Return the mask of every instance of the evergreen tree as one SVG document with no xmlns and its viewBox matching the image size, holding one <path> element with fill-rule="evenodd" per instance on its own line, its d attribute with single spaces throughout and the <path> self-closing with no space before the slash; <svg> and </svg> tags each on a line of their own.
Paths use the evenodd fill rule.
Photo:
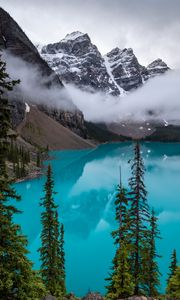
<svg viewBox="0 0 180 300">
<path fill-rule="evenodd" d="M 142 268 L 142 255 L 146 241 L 147 228 L 149 217 L 149 208 L 146 197 L 147 197 L 147 193 L 146 188 L 144 182 L 144 177 L 145 169 L 143 160 L 141 156 L 140 147 L 139 142 L 136 142 L 134 148 L 134 157 L 131 161 L 131 169 L 132 175 L 129 181 L 130 190 L 129 194 L 130 200 L 129 216 L 130 220 L 130 230 L 131 242 L 133 249 L 131 260 L 133 278 L 135 283 L 134 294 L 137 295 L 141 294 L 141 288 L 143 284 L 143 280 L 144 274 Z"/>
<path fill-rule="evenodd" d="M 168 278 L 167 282 L 169 282 L 170 278 L 174 275 L 177 267 L 177 259 L 176 250 L 174 249 L 171 256 L 171 260 L 169 268 Z"/>
<path fill-rule="evenodd" d="M 114 238 L 114 242 L 117 248 L 116 251 L 115 256 L 113 260 L 112 272 L 109 278 L 105 279 L 110 282 L 107 287 L 107 296 L 106 294 L 107 299 L 119 299 L 123 297 L 127 297 L 133 295 L 134 286 L 133 279 L 131 273 L 130 262 L 130 258 L 131 248 L 129 242 L 129 238 L 128 231 L 129 227 L 128 208 L 128 201 L 126 193 L 128 192 L 124 189 L 120 179 L 120 185 L 118 186 L 116 198 L 115 202 L 116 210 L 116 221 L 118 222 L 118 226 L 117 230 L 113 231 L 112 235 Z"/>
<path fill-rule="evenodd" d="M 47 143 L 46 149 L 45 150 L 47 154 L 49 151 L 49 145 Z"/>
<path fill-rule="evenodd" d="M 60 225 L 58 218 L 58 213 L 56 209 L 55 216 L 55 249 L 57 249 L 56 260 L 57 258 L 57 270 L 59 271 L 58 275 L 59 281 L 61 288 L 60 293 L 61 291 L 61 295 L 65 295 L 66 294 L 65 279 L 65 261 L 64 242 L 64 228 L 63 224 Z M 58 296 L 57 293 L 56 296 Z"/>
<path fill-rule="evenodd" d="M 36 161 L 36 166 L 39 167 L 41 166 L 41 152 L 39 151 L 37 152 Z"/>
<path fill-rule="evenodd" d="M 41 267 L 41 272 L 43 280 L 49 292 L 54 296 L 61 298 L 65 291 L 65 281 L 62 282 L 62 262 L 61 253 L 60 230 L 60 225 L 58 220 L 57 207 L 55 204 L 53 196 L 55 194 L 54 189 L 54 182 L 52 176 L 52 170 L 49 164 L 47 174 L 47 179 L 44 187 L 44 191 L 45 195 L 42 199 L 41 205 L 44 209 L 41 215 L 42 230 L 41 235 L 41 242 L 42 244 L 39 250 L 40 251 Z"/>
<path fill-rule="evenodd" d="M 65 276 L 65 259 L 64 242 L 64 226 L 65 225 L 61 224 L 60 231 L 60 252 L 61 263 L 60 265 L 61 275 L 62 289 L 64 295 L 66 293 Z"/>
<path fill-rule="evenodd" d="M 118 187 L 117 186 L 117 191 L 115 203 L 115 207 L 116 213 L 115 220 L 117 221 L 118 225 L 118 226 L 117 230 L 113 231 L 112 234 L 115 240 L 115 244 L 119 244 L 119 248 L 120 247 L 122 240 L 123 242 L 126 237 L 126 241 L 127 241 L 129 225 L 130 225 L 129 221 L 128 212 L 128 202 L 127 191 L 123 186 L 121 180 L 121 170 L 120 173 L 120 183 Z"/>
<path fill-rule="evenodd" d="M 8 74 L 6 72 L 6 65 L 1 59 L 1 55 L 0 58 L 0 126 L 0 145 L 1 149 L 0 156 L 0 161 L 3 165 L 1 167 L 1 171 L 3 167 L 3 171 L 4 169 L 4 162 L 6 158 L 7 160 L 8 140 L 8 135 L 10 127 L 10 106 L 8 102 L 8 100 L 6 96 L 8 91 L 12 91 L 14 86 L 20 81 L 11 81 Z"/>
<path fill-rule="evenodd" d="M 22 146 L 18 147 L 13 137 L 10 141 L 10 144 L 8 148 L 7 157 L 8 161 L 13 163 L 13 169 L 15 177 L 16 178 L 21 178 L 27 175 L 26 166 L 30 161 L 30 155 L 29 151 L 25 151 L 24 147 Z"/>
<path fill-rule="evenodd" d="M 133 277 L 131 273 L 130 262 L 130 256 L 131 250 L 127 244 L 123 241 L 121 245 L 121 248 L 117 248 L 116 251 L 113 261 L 112 273 L 111 273 L 109 278 L 105 279 L 111 283 L 106 287 L 107 289 L 107 293 L 106 298 L 109 299 L 114 299 L 114 300 L 128 297 L 133 295 L 134 287 L 134 282 Z"/>
<path fill-rule="evenodd" d="M 158 229 L 157 222 L 157 218 L 155 215 L 155 213 L 153 209 L 150 218 L 150 227 L 148 231 L 147 232 L 147 239 L 145 245 L 144 243 L 144 248 L 142 256 L 142 268 L 144 276 L 144 291 L 145 289 L 147 295 L 151 297 L 155 297 L 159 294 L 158 291 L 158 287 L 160 283 L 159 277 L 160 275 L 159 269 L 157 261 L 157 258 L 160 257 L 157 253 L 156 248 L 156 239 L 160 237 L 160 233 Z"/>
<path fill-rule="evenodd" d="M 176 267 L 175 271 L 171 278 L 170 278 L 168 283 L 167 290 L 168 299 L 177 300 L 179 300 L 180 298 L 180 266 Z"/>
<path fill-rule="evenodd" d="M 10 91 L 17 82 L 10 80 L 8 75 L 6 72 L 6 64 L 0 60 L 0 295 L 2 300 L 10 300 L 39 299 L 44 295 L 45 289 L 43 285 L 36 287 L 36 281 L 40 282 L 39 277 L 32 270 L 32 263 L 27 258 L 27 248 L 26 250 L 27 243 L 26 238 L 22 235 L 20 225 L 14 224 L 13 220 L 14 214 L 19 212 L 12 203 L 13 200 L 20 200 L 20 197 L 16 193 L 15 189 L 11 185 L 6 169 L 6 164 L 8 149 L 8 134 L 10 127 L 10 108 L 7 97 L 7 91 Z"/>
</svg>

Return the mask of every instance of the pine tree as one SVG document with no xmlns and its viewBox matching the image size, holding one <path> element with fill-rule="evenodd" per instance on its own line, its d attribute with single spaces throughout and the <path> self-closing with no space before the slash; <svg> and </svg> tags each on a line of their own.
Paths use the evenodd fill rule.
<svg viewBox="0 0 180 300">
<path fill-rule="evenodd" d="M 142 268 L 142 254 L 144 246 L 146 239 L 147 225 L 149 218 L 149 208 L 146 197 L 147 197 L 147 193 L 146 188 L 144 182 L 144 177 L 145 169 L 143 160 L 141 156 L 140 150 L 140 146 L 139 142 L 136 142 L 134 148 L 134 157 L 131 161 L 131 169 L 132 175 L 129 181 L 130 190 L 129 194 L 130 200 L 130 206 L 129 210 L 130 224 L 131 244 L 133 245 L 133 251 L 131 259 L 132 268 L 132 272 L 135 284 L 134 292 L 135 296 L 141 294 L 141 288 L 143 284 L 143 278 L 144 276 Z"/>
<path fill-rule="evenodd" d="M 64 226 L 65 225 L 61 224 L 60 231 L 60 255 L 61 261 L 60 259 L 61 265 L 60 263 L 61 277 L 62 284 L 61 282 L 63 294 L 67 293 L 66 292 L 66 291 L 65 278 L 66 280 L 65 274 L 66 276 L 65 271 L 65 259 L 64 242 Z"/>
<path fill-rule="evenodd" d="M 47 143 L 46 149 L 45 150 L 47 154 L 49 151 L 49 145 Z"/>
<path fill-rule="evenodd" d="M 61 287 L 60 293 L 62 294 L 60 295 L 64 295 L 66 294 L 65 277 L 65 261 L 64 242 L 64 228 L 63 224 L 60 224 L 57 210 L 56 209 L 55 216 L 55 249 L 57 249 L 56 260 L 57 258 L 57 266 L 59 282 Z M 58 296 L 57 293 L 56 296 Z"/>
<path fill-rule="evenodd" d="M 156 247 L 156 239 L 161 237 L 160 236 L 160 231 L 158 230 L 157 221 L 158 220 L 156 216 L 155 217 L 155 212 L 153 209 L 150 216 L 150 227 L 147 231 L 147 238 L 146 243 L 144 246 L 142 257 L 142 268 L 144 276 L 144 289 L 149 297 L 155 297 L 159 294 L 158 289 L 160 282 L 159 278 L 160 274 L 158 265 L 157 260 L 157 258 L 161 257 L 157 254 Z"/>
<path fill-rule="evenodd" d="M 65 281 L 62 282 L 62 261 L 61 252 L 60 229 L 60 225 L 58 220 L 57 207 L 54 201 L 53 195 L 55 194 L 54 189 L 54 182 L 52 176 L 52 170 L 49 164 L 47 174 L 47 179 L 44 188 L 44 192 L 45 194 L 41 201 L 41 205 L 44 209 L 41 214 L 42 231 L 41 232 L 41 246 L 39 250 L 40 251 L 41 267 L 41 272 L 43 280 L 49 292 L 54 296 L 61 298 L 65 291 Z"/>
<path fill-rule="evenodd" d="M 43 284 L 37 288 L 35 284 L 36 281 L 40 282 L 39 277 L 32 270 L 32 263 L 28 260 L 26 256 L 28 252 L 26 248 L 27 244 L 26 238 L 22 235 L 20 225 L 14 224 L 13 220 L 14 214 L 19 212 L 12 203 L 13 200 L 20 200 L 20 197 L 16 193 L 15 189 L 11 185 L 6 169 L 6 163 L 8 152 L 8 134 L 10 127 L 10 108 L 7 97 L 6 98 L 7 91 L 11 91 L 17 82 L 10 80 L 8 75 L 6 72 L 6 64 L 0 60 L 0 295 L 2 300 L 11 300 L 38 299 L 44 295 L 45 290 Z"/>
<path fill-rule="evenodd" d="M 37 152 L 36 161 L 36 166 L 39 167 L 41 166 L 41 152 L 39 151 Z"/>
<path fill-rule="evenodd" d="M 112 271 L 109 278 L 105 279 L 110 282 L 108 286 L 106 286 L 107 290 L 106 298 L 109 299 L 114 299 L 114 300 L 128 297 L 133 295 L 134 288 L 134 284 L 133 277 L 131 273 L 130 262 L 130 256 L 131 250 L 127 244 L 123 241 L 121 245 L 121 248 L 117 248 L 116 251 L 113 261 Z"/>
<path fill-rule="evenodd" d="M 119 299 L 123 297 L 127 297 L 133 295 L 134 285 L 132 275 L 131 276 L 130 259 L 131 247 L 129 243 L 129 238 L 128 231 L 129 227 L 128 208 L 128 204 L 127 193 L 125 189 L 124 189 L 120 179 L 120 185 L 118 186 L 115 204 L 116 208 L 116 216 L 115 218 L 118 224 L 117 230 L 113 231 L 112 235 L 114 238 L 114 242 L 117 248 L 116 251 L 115 256 L 113 260 L 112 272 L 107 280 L 111 283 L 107 287 L 107 292 L 106 299 Z"/>
<path fill-rule="evenodd" d="M 170 279 L 175 273 L 177 266 L 177 259 L 176 250 L 174 249 L 171 256 L 171 262 L 169 268 L 168 278 L 167 283 Z"/>
<path fill-rule="evenodd" d="M 179 300 L 180 298 L 180 266 L 177 266 L 174 273 L 170 279 L 169 278 L 167 289 L 167 293 L 168 299 L 175 300 Z"/>
<path fill-rule="evenodd" d="M 127 191 L 123 186 L 121 180 L 121 170 L 120 173 L 120 183 L 118 187 L 117 186 L 117 191 L 115 203 L 116 214 L 115 218 L 116 222 L 117 220 L 118 226 L 117 230 L 113 231 L 112 234 L 115 240 L 115 244 L 119 244 L 119 248 L 120 246 L 122 241 L 124 241 L 125 237 L 127 242 L 127 239 L 129 226 L 128 209 L 128 202 Z"/>
<path fill-rule="evenodd" d="M 18 147 L 13 137 L 10 141 L 10 146 L 9 144 L 7 156 L 8 161 L 13 163 L 13 169 L 15 177 L 16 178 L 21 178 L 27 175 L 26 166 L 30 161 L 30 155 L 29 151 L 25 151 L 24 147 L 22 146 Z"/>
<path fill-rule="evenodd" d="M 4 96 L 6 95 L 8 91 L 12 91 L 14 86 L 20 81 L 11 81 L 8 74 L 6 72 L 6 65 L 5 63 L 1 61 L 1 55 L 0 57 L 0 126 L 0 145 L 1 149 L 0 156 L 0 161 L 3 165 L 2 164 L 1 169 L 5 167 L 4 164 L 5 159 L 7 159 L 8 145 L 8 135 L 10 127 L 10 105 L 9 105 L 7 97 Z"/>
</svg>

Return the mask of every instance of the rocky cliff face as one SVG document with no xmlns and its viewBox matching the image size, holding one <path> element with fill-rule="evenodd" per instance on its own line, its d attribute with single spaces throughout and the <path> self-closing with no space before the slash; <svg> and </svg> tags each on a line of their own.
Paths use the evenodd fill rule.
<svg viewBox="0 0 180 300">
<path fill-rule="evenodd" d="M 145 71 L 141 65 L 139 63 L 131 48 L 122 50 L 118 48 L 115 48 L 105 56 L 105 59 L 106 65 L 111 71 L 113 77 L 118 86 L 119 86 L 126 91 L 139 87 L 143 82 L 143 78 L 142 75 L 143 71 Z"/>
<path fill-rule="evenodd" d="M 54 86 L 60 89 L 64 86 L 61 81 L 57 75 L 41 57 L 38 52 L 36 48 L 28 38 L 19 26 L 11 17 L 7 12 L 0 8 L 0 50 L 6 50 L 15 56 L 21 58 L 26 62 L 30 63 L 35 66 L 38 70 L 42 78 L 47 78 L 44 81 L 44 85 L 49 88 Z M 58 118 L 55 118 L 62 124 L 70 128 L 74 131 L 84 136 L 84 121 L 82 113 L 77 110 L 75 113 L 69 112 L 65 112 L 61 110 L 57 110 Z M 12 113 L 12 117 L 14 126 L 16 126 L 23 120 L 25 113 L 25 105 L 22 100 L 20 95 L 19 98 L 13 97 L 11 100 L 13 103 L 14 108 Z M 54 116 L 54 109 L 45 108 L 49 115 Z"/>
<path fill-rule="evenodd" d="M 80 32 L 74 32 L 67 35 L 64 39 L 57 43 L 47 45 L 40 49 L 41 56 L 46 60 L 48 64 L 59 76 L 64 83 L 70 83 L 84 89 L 85 88 L 91 90 L 102 91 L 109 94 L 116 95 L 124 95 L 128 92 L 142 85 L 147 80 L 152 77 L 165 73 L 169 68 L 160 58 L 156 60 L 146 67 L 142 66 L 139 62 L 132 49 L 131 48 L 123 49 L 115 48 L 103 57 L 100 53 L 95 45 L 93 45 L 88 35 Z"/>
<path fill-rule="evenodd" d="M 46 113 L 46 114 L 54 119 L 62 125 L 69 128 L 70 129 L 78 135 L 82 136 L 83 138 L 87 138 L 87 130 L 85 125 L 83 113 L 78 110 L 76 110 L 72 112 L 68 112 L 56 109 L 57 108 L 52 108 L 51 110 L 46 106 L 40 105 L 39 108 L 42 111 Z"/>
<path fill-rule="evenodd" d="M 50 85 L 56 84 L 57 85 L 63 86 L 60 80 L 56 74 L 54 72 L 40 56 L 36 48 L 28 38 L 26 35 L 19 26 L 7 12 L 1 8 L 0 9 L 0 50 L 7 50 L 15 56 L 22 58 L 24 60 L 37 66 L 42 76 L 45 76 L 51 78 L 47 84 Z"/>
<path fill-rule="evenodd" d="M 68 34 L 64 39 L 57 43 L 45 46 L 41 49 L 41 53 L 42 57 L 46 60 L 49 65 L 59 76 L 65 83 L 69 83 L 74 84 L 83 89 L 85 88 L 90 90 L 94 89 L 98 91 L 104 91 L 107 93 L 111 93 L 116 96 L 119 92 L 118 88 L 111 79 L 108 73 L 102 56 L 95 45 L 92 44 L 90 39 L 88 35 L 80 32 L 75 32 L 71 34 Z"/>
<path fill-rule="evenodd" d="M 167 67 L 166 63 L 161 60 L 162 59 L 157 59 L 147 66 L 148 75 L 151 77 L 157 76 L 162 74 L 166 72 L 169 68 Z"/>
</svg>

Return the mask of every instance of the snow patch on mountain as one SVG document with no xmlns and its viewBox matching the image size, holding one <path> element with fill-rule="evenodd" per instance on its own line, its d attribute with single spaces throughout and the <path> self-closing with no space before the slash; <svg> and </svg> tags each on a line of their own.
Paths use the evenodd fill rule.
<svg viewBox="0 0 180 300">
<path fill-rule="evenodd" d="M 63 40 L 60 41 L 62 42 L 66 42 L 70 40 L 71 41 L 76 40 L 76 39 L 84 36 L 84 33 L 83 33 L 79 31 L 74 31 L 76 32 L 73 32 L 69 34 L 67 34 Z"/>
<path fill-rule="evenodd" d="M 25 112 L 28 113 L 30 112 L 30 107 L 26 102 L 25 104 Z"/>
<path fill-rule="evenodd" d="M 92 92 L 101 92 L 115 96 L 124 96 L 130 92 L 144 84 L 149 78 L 163 74 L 170 68 L 160 59 L 157 59 L 146 67 L 142 66 L 135 55 L 132 48 L 121 49 L 117 47 L 108 53 L 103 57 L 96 46 L 91 41 L 90 36 L 79 31 L 76 31 L 70 34 L 67 34 L 65 38 L 57 43 L 49 44 L 39 49 L 42 57 L 48 64 L 59 76 L 62 82 L 66 84 L 72 84 L 78 87 L 78 88 Z"/>
<path fill-rule="evenodd" d="M 121 96 L 125 96 L 127 92 L 116 83 L 118 82 L 116 82 L 112 73 L 111 64 L 110 66 L 108 58 L 105 54 L 104 59 L 104 61 L 107 72 L 109 75 L 111 80 L 118 89 Z"/>
</svg>

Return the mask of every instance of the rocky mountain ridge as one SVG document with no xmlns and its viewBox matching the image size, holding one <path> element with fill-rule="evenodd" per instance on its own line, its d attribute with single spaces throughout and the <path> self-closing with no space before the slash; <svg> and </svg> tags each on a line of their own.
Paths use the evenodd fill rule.
<svg viewBox="0 0 180 300">
<path fill-rule="evenodd" d="M 6 51 L 15 57 L 19 58 L 37 68 L 39 73 L 45 80 L 43 81 L 46 88 L 51 88 L 62 89 L 63 85 L 60 79 L 56 74 L 41 57 L 38 52 L 37 49 L 29 39 L 20 27 L 15 21 L 5 10 L 0 7 L 0 51 Z M 60 123 L 82 136 L 86 136 L 86 130 L 85 130 L 83 114 L 77 109 L 73 110 L 76 112 L 71 112 L 62 110 L 55 108 L 50 108 L 51 104 L 50 106 L 45 108 L 44 110 L 49 116 L 54 117 Z M 24 96 L 18 95 L 18 100 L 15 94 L 10 96 L 10 100 L 13 105 L 12 115 L 13 123 L 15 127 L 20 124 L 23 120 L 25 116 L 25 105 L 24 100 L 28 102 L 28 99 L 24 99 Z M 57 112 L 55 116 L 54 110 Z M 39 99 L 41 103 L 42 99 Z M 69 97 L 67 94 L 67 99 Z"/>
<path fill-rule="evenodd" d="M 119 93 L 118 89 L 115 84 L 111 82 L 104 63 L 104 60 L 97 47 L 91 43 L 91 41 L 88 35 L 79 32 L 75 32 L 68 35 L 62 40 L 58 43 L 48 45 L 43 47 L 40 52 L 42 57 L 48 64 L 59 76 L 65 83 L 72 83 L 83 89 L 85 88 L 91 91 L 92 89 L 103 91 L 107 93 L 111 93 L 114 95 L 118 95 Z"/>
<path fill-rule="evenodd" d="M 128 92 L 139 87 L 150 78 L 164 73 L 169 70 L 167 64 L 160 59 L 157 59 L 146 67 L 142 66 L 139 62 L 132 49 L 130 48 L 121 49 L 117 47 L 115 48 L 104 56 L 102 56 L 98 49 L 91 41 L 90 37 L 86 34 L 77 31 L 67 35 L 64 39 L 57 43 L 46 45 L 39 49 L 41 56 L 56 73 L 63 82 L 73 84 L 82 89 L 85 89 L 106 92 L 104 93 L 115 95 L 124 95 Z"/>
</svg>

